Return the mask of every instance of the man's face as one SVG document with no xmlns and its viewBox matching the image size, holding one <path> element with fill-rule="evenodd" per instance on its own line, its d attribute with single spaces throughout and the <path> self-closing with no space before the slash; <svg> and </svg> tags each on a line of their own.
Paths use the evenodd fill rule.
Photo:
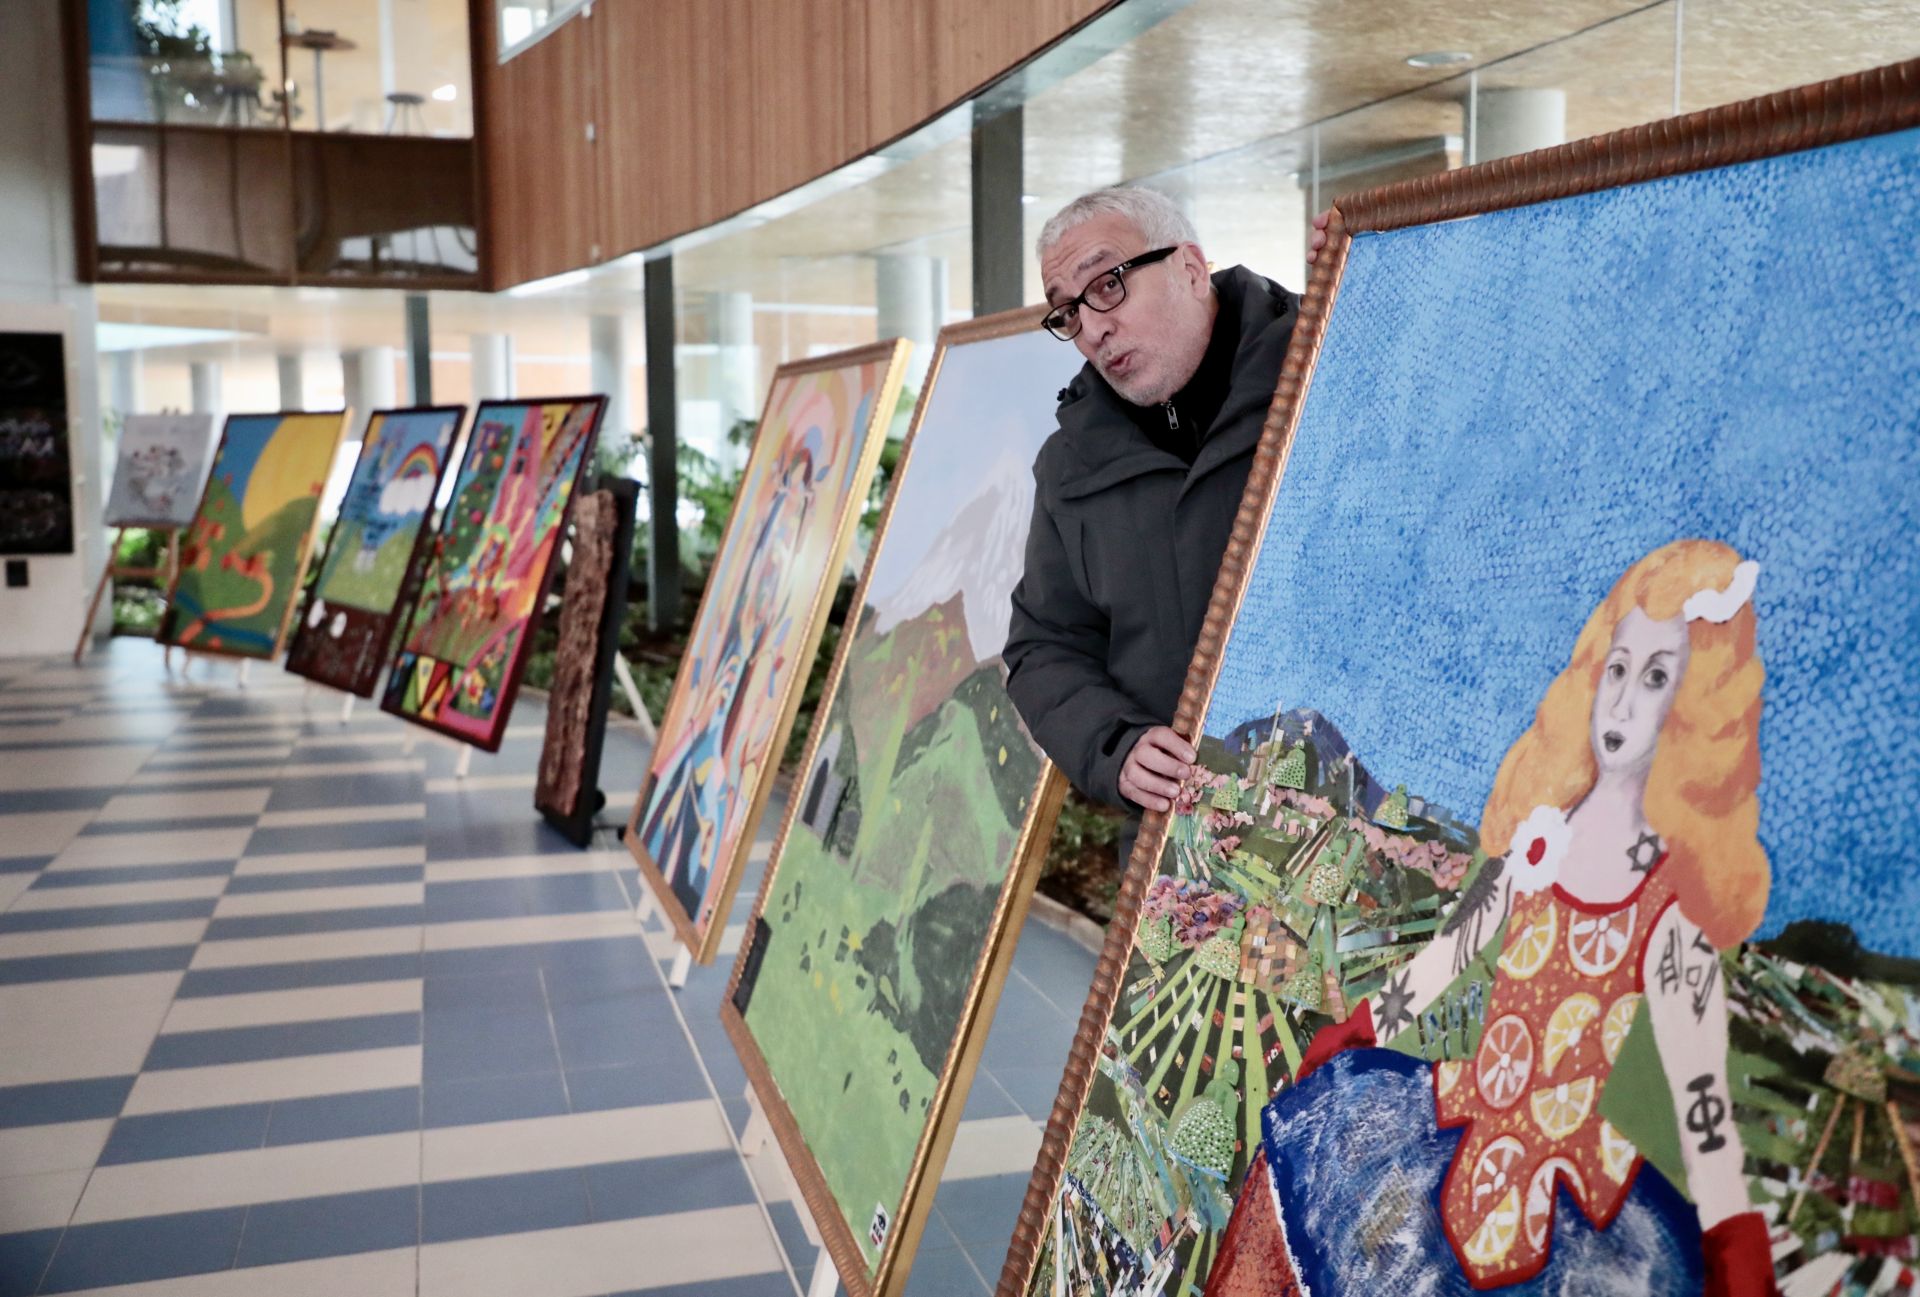
<svg viewBox="0 0 1920 1297">
<path fill-rule="evenodd" d="M 1189 243 L 1165 260 L 1126 273 L 1124 302 L 1110 312 L 1098 312 L 1083 306 L 1079 314 L 1082 329 L 1072 342 L 1119 395 L 1133 404 L 1149 405 L 1168 399 L 1190 380 L 1207 348 L 1213 318 L 1207 269 L 1198 249 Z M 1042 260 L 1041 269 L 1048 302 L 1058 304 L 1076 296 L 1097 276 L 1124 260 L 1151 249 L 1133 222 L 1119 215 L 1101 214 L 1069 230 Z"/>
</svg>

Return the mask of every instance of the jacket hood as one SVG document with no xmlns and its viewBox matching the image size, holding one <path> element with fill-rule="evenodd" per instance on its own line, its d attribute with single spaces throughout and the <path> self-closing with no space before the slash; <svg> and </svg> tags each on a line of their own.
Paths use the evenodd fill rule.
<svg viewBox="0 0 1920 1297">
<path fill-rule="evenodd" d="M 1278 285 L 1241 265 L 1216 272 L 1211 277 L 1216 294 L 1238 299 L 1240 331 L 1228 394 L 1189 474 L 1195 478 L 1252 446 L 1258 439 L 1296 317 L 1295 298 Z M 1088 362 L 1061 393 L 1057 416 L 1059 431 L 1050 442 L 1059 496 L 1066 499 L 1092 494 L 1141 473 L 1187 468 L 1177 458 L 1152 444 L 1132 423 L 1127 404 Z M 1246 418 L 1254 410 L 1262 417 Z"/>
</svg>

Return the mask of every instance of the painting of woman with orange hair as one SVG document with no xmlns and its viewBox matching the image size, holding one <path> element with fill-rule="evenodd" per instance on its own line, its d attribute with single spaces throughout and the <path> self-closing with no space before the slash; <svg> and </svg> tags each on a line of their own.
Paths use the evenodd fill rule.
<svg viewBox="0 0 1920 1297">
<path fill-rule="evenodd" d="M 1289 1088 L 1264 1113 L 1265 1149 L 1291 1262 L 1306 1292 L 1567 1292 L 1762 1294 L 1774 1291 L 1767 1225 L 1749 1203 L 1728 1078 L 1728 1010 L 1720 953 L 1750 936 L 1765 910 L 1770 866 L 1757 837 L 1763 676 L 1752 603 L 1759 567 L 1719 542 L 1683 539 L 1635 562 L 1587 621 L 1531 723 L 1503 759 L 1479 826 L 1490 886 L 1470 890 L 1440 935 L 1343 1023 L 1322 1030 Z M 1685 1183 L 1670 1183 L 1602 1110 L 1635 1027 L 1648 1031 L 1678 1121 Z M 1433 1063 L 1378 1047 L 1439 998 L 1477 956 L 1494 964 L 1477 1046 L 1468 1056 Z"/>
</svg>

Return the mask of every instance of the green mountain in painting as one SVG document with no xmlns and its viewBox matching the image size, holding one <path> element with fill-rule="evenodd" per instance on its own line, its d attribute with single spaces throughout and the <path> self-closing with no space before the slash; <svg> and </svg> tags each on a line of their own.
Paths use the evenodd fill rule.
<svg viewBox="0 0 1920 1297">
<path fill-rule="evenodd" d="M 828 712 L 814 767 L 799 792 L 803 810 L 786 841 L 765 915 L 772 932 L 747 1016 L 750 1028 L 856 1237 L 876 1260 L 868 1229 L 877 1207 L 893 1218 L 953 1039 L 1042 763 L 1006 697 L 1000 663 L 973 659 L 959 596 L 881 634 L 872 633 L 872 610 L 865 612 Z"/>
</svg>

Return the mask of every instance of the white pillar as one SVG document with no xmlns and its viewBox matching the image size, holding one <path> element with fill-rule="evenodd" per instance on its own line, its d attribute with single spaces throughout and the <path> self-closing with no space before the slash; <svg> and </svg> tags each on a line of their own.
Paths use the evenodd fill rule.
<svg viewBox="0 0 1920 1297">
<path fill-rule="evenodd" d="M 752 294 L 742 291 L 711 293 L 709 307 L 714 339 L 718 349 L 715 357 L 716 395 L 719 402 L 721 432 L 728 431 L 738 420 L 758 418 L 760 412 Z"/>
<path fill-rule="evenodd" d="M 192 411 L 196 413 L 212 413 L 217 430 L 225 413 L 221 390 L 221 375 L 220 364 L 216 361 L 195 361 L 190 363 L 190 380 Z"/>
<path fill-rule="evenodd" d="M 1566 91 L 1556 88 L 1478 88 L 1474 127 L 1474 162 L 1485 162 L 1560 144 L 1566 141 Z"/>
<path fill-rule="evenodd" d="M 600 436 L 608 445 L 624 445 L 636 429 L 628 394 L 628 332 L 623 315 L 595 315 L 590 317 L 590 385 L 593 391 L 608 396 L 608 405 Z"/>
<path fill-rule="evenodd" d="M 491 399 L 511 399 L 515 394 L 513 341 L 511 335 L 495 333 L 477 333 L 470 336 L 470 376 L 471 398 L 474 403 Z"/>
<path fill-rule="evenodd" d="M 352 426 L 349 431 L 349 440 L 361 439 L 371 412 L 396 406 L 395 348 L 375 346 L 342 352 L 343 389 L 345 402 L 353 411 Z"/>
<path fill-rule="evenodd" d="M 284 411 L 301 411 L 306 409 L 304 379 L 305 375 L 304 354 L 299 352 L 279 354 L 276 358 L 279 390 L 279 408 Z"/>
<path fill-rule="evenodd" d="M 108 359 L 110 389 L 108 395 L 107 406 L 121 416 L 141 412 L 143 368 L 141 352 L 135 348 L 111 353 Z"/>
<path fill-rule="evenodd" d="M 946 259 L 922 255 L 886 254 L 875 258 L 877 321 L 878 338 L 905 337 L 912 342 L 905 380 L 908 387 L 917 391 L 924 381 L 931 362 L 936 337 L 945 320 L 948 299 Z"/>
</svg>

